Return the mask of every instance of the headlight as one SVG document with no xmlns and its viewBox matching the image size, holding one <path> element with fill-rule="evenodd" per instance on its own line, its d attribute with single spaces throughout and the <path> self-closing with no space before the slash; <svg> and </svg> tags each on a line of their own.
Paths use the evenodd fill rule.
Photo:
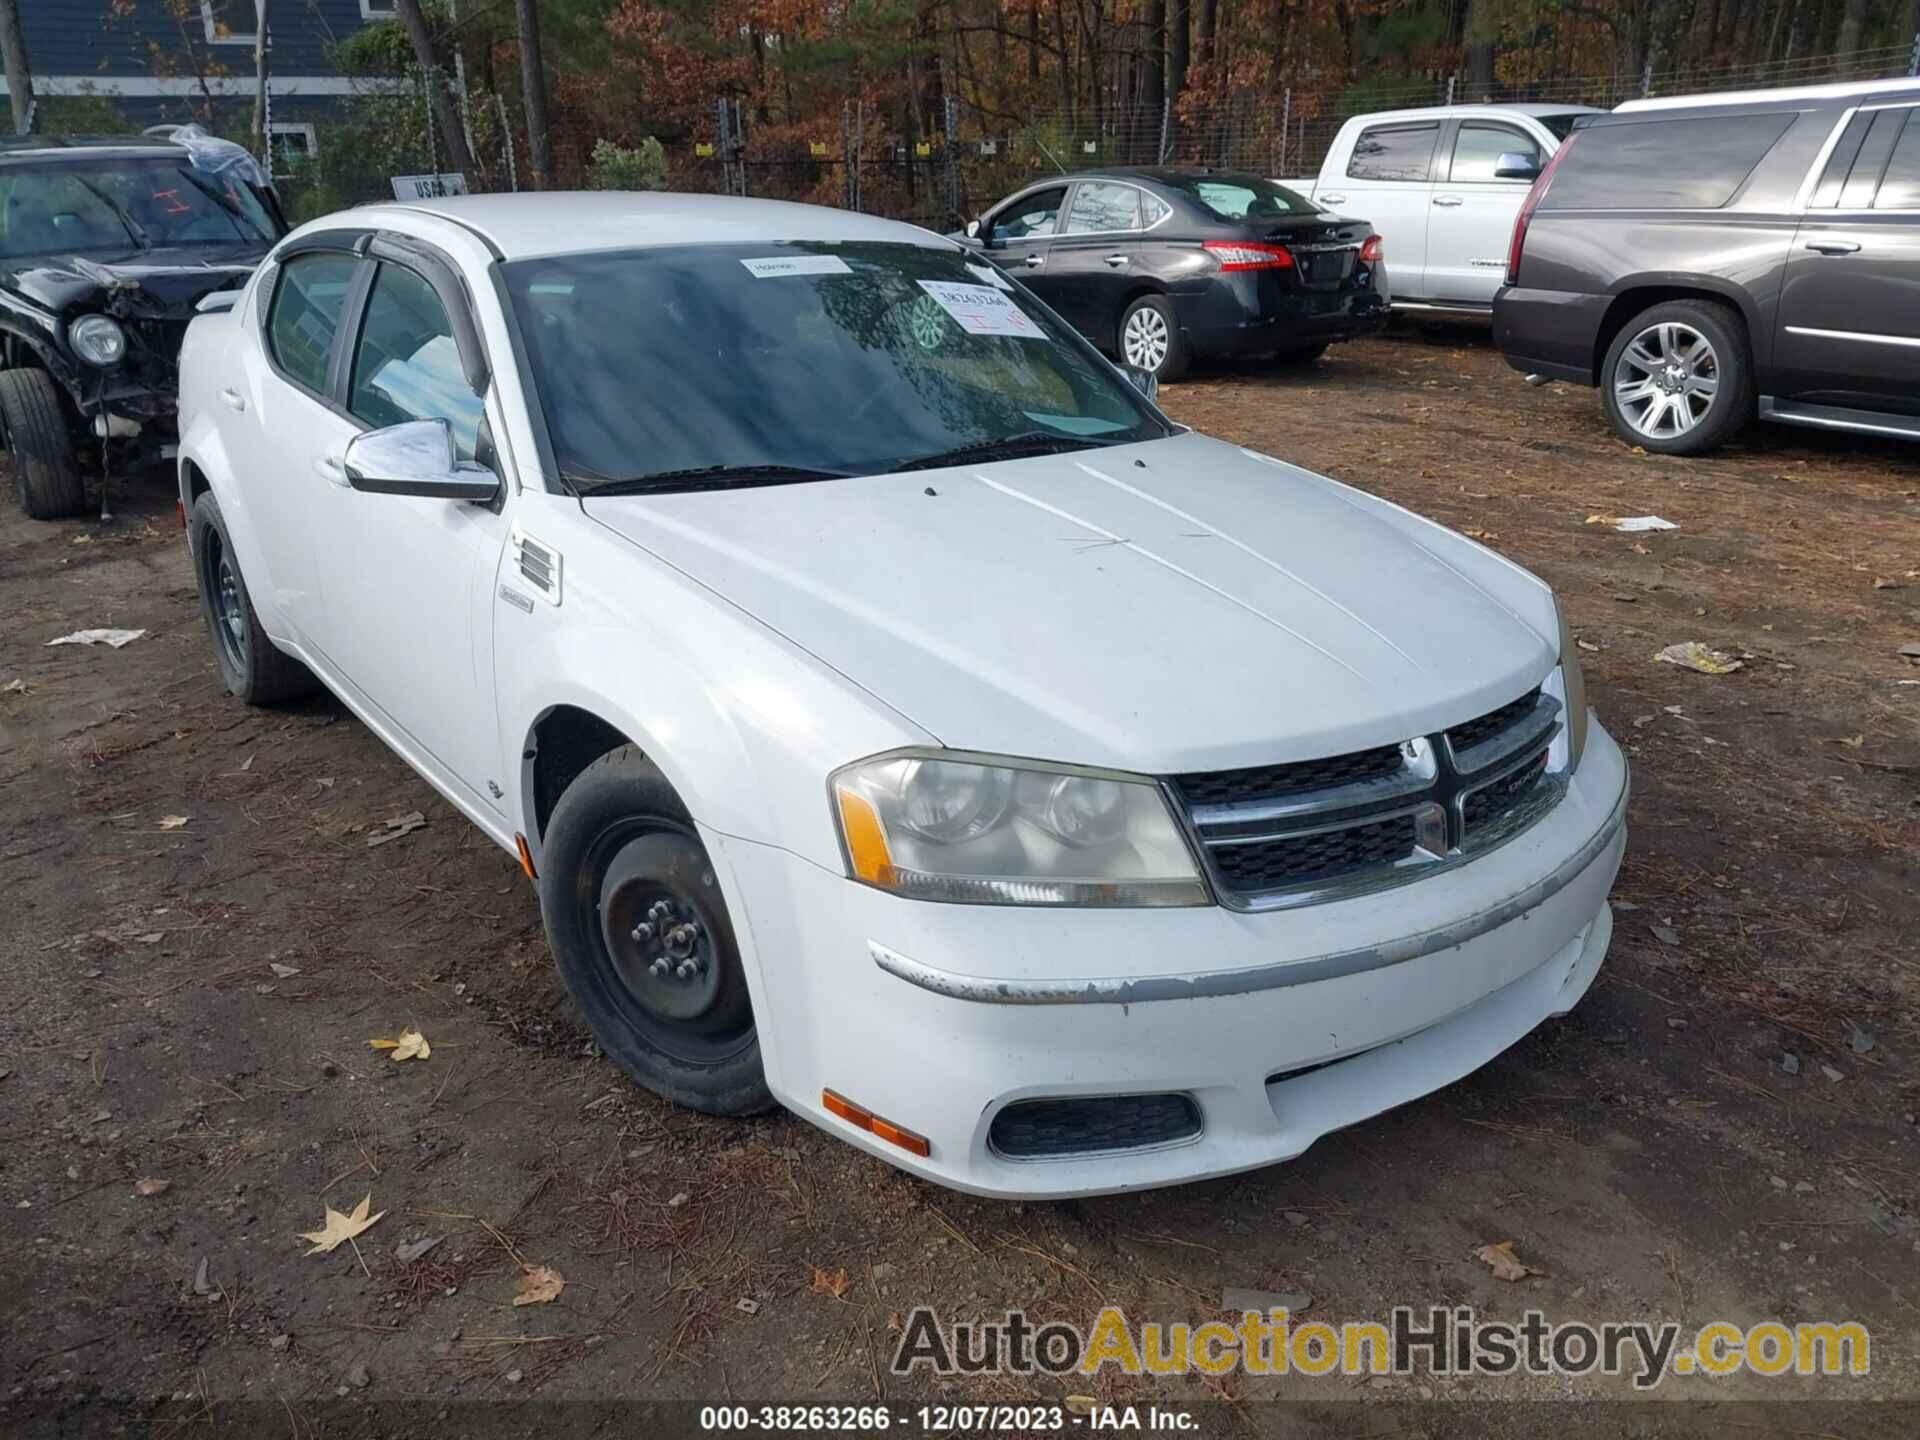
<svg viewBox="0 0 1920 1440">
<path fill-rule="evenodd" d="M 864 761 L 837 772 L 830 782 L 845 855 L 852 878 L 885 890 L 922 899 L 969 903 L 1096 906 L 1190 906 L 1210 903 L 1209 892 L 1159 786 L 1133 777 L 1041 767 L 1023 761 L 907 754 Z"/>
<path fill-rule="evenodd" d="M 104 315 L 87 315 L 76 321 L 69 327 L 68 336 L 71 347 L 80 358 L 91 365 L 103 368 L 117 364 L 125 356 L 127 345 L 125 332 L 116 321 Z"/>
<path fill-rule="evenodd" d="M 1560 666 L 1544 687 L 1562 702 L 1567 723 L 1560 737 L 1556 738 L 1549 756 L 1549 767 L 1570 772 L 1576 767 L 1583 752 L 1587 734 L 1589 715 L 1577 645 L 1565 616 L 1556 599 L 1556 611 L 1559 622 Z"/>
</svg>

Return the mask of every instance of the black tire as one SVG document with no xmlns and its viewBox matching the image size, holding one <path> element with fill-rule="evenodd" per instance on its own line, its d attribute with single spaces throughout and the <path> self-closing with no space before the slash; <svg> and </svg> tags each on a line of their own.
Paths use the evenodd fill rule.
<svg viewBox="0 0 1920 1440">
<path fill-rule="evenodd" d="M 1275 364 L 1287 366 L 1304 366 L 1318 361 L 1330 347 L 1328 343 L 1317 343 L 1285 348 L 1276 352 L 1272 358 Z"/>
<path fill-rule="evenodd" d="M 1726 305 L 1704 300 L 1681 300 L 1654 305 L 1629 319 L 1610 343 L 1599 377 L 1603 408 L 1611 427 L 1624 441 L 1656 454 L 1693 455 L 1708 452 L 1736 435 L 1755 415 L 1754 361 L 1746 325 L 1738 312 Z M 1684 342 L 1667 356 L 1658 340 L 1641 344 L 1649 334 L 1683 336 L 1688 332 L 1708 346 L 1703 360 Z M 1619 387 L 1642 375 L 1650 395 L 1639 408 Z M 1710 378 L 1713 391 L 1696 411 L 1697 385 Z M 1650 369 L 1642 360 L 1672 361 Z M 1642 417 L 1654 415 L 1654 430 L 1647 429 Z M 1678 428 L 1682 407 L 1686 417 L 1685 428 Z M 1643 358 L 1630 361 L 1630 351 Z"/>
<path fill-rule="evenodd" d="M 207 490 L 196 501 L 189 520 L 189 536 L 202 612 L 226 689 L 250 705 L 267 705 L 305 695 L 318 687 L 313 675 L 299 661 L 279 650 L 265 633 L 254 609 L 215 496 Z"/>
<path fill-rule="evenodd" d="M 771 1108 L 745 974 L 721 887 L 686 809 L 664 776 L 637 748 L 628 744 L 608 753 L 582 771 L 560 797 L 545 831 L 539 888 L 546 933 L 561 975 L 605 1053 L 639 1084 L 680 1105 L 714 1115 L 744 1115 Z"/>
<path fill-rule="evenodd" d="M 1190 358 L 1185 337 L 1171 303 L 1164 296 L 1149 294 L 1138 298 L 1128 305 L 1121 316 L 1116 337 L 1117 352 L 1123 363 L 1152 371 L 1158 381 L 1165 383 L 1179 380 L 1188 370 Z M 1135 326 L 1143 327 L 1159 338 L 1157 345 L 1146 343 L 1146 338 L 1134 335 Z M 1157 324 L 1152 318 L 1135 320 L 1144 313 L 1157 318 Z M 1159 357 L 1156 363 L 1146 363 L 1156 353 Z"/>
<path fill-rule="evenodd" d="M 84 513 L 89 506 L 61 396 L 51 377 L 37 368 L 0 370 L 0 423 L 4 428 L 20 504 L 29 518 L 48 520 Z"/>
</svg>

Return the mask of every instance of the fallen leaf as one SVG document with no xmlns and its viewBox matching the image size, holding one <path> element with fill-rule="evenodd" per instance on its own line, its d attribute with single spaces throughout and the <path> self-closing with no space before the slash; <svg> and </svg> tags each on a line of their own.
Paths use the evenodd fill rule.
<svg viewBox="0 0 1920 1440">
<path fill-rule="evenodd" d="M 24 694 L 29 693 L 30 688 L 23 679 L 15 679 L 10 681 L 5 685 L 0 687 L 0 693 L 13 693 Z"/>
<path fill-rule="evenodd" d="M 148 1177 L 137 1180 L 134 1187 L 134 1193 L 142 1198 L 160 1196 L 170 1188 L 171 1181 L 163 1178 Z"/>
<path fill-rule="evenodd" d="M 168 815 L 162 817 L 158 823 L 158 828 L 164 830 L 173 830 L 183 828 L 189 824 L 190 817 L 182 815 Z"/>
<path fill-rule="evenodd" d="M 516 1286 L 512 1304 L 516 1306 L 550 1303 L 558 1298 L 567 1283 L 560 1273 L 545 1265 L 526 1267 Z"/>
<path fill-rule="evenodd" d="M 302 1232 L 299 1238 L 313 1242 L 313 1248 L 304 1253 L 309 1256 L 319 1253 L 330 1253 L 341 1243 L 352 1240 L 383 1218 L 385 1211 L 369 1215 L 370 1192 L 350 1214 L 344 1214 L 329 1207 L 324 1207 L 324 1225 L 317 1232 Z"/>
<path fill-rule="evenodd" d="M 1546 1272 L 1519 1261 L 1514 1253 L 1514 1242 L 1509 1240 L 1484 1246 L 1475 1252 L 1476 1257 L 1490 1267 L 1495 1278 L 1510 1282 L 1516 1282 L 1532 1276 L 1545 1276 Z"/>
<path fill-rule="evenodd" d="M 395 1257 L 403 1264 L 410 1264 L 416 1261 L 442 1243 L 445 1236 L 425 1238 L 397 1245 L 394 1250 Z"/>
<path fill-rule="evenodd" d="M 1657 652 L 1654 657 L 1657 662 L 1669 663 L 1704 674 L 1716 676 L 1728 674 L 1743 668 L 1744 661 L 1727 653 L 1713 650 L 1697 640 L 1671 644 Z"/>
<path fill-rule="evenodd" d="M 1064 1407 L 1071 1414 L 1084 1416 L 1092 1413 L 1099 1406 L 1099 1399 L 1094 1396 L 1071 1394 L 1064 1397 Z"/>
<path fill-rule="evenodd" d="M 1848 748 L 1858 749 L 1864 746 L 1864 734 L 1845 737 L 1832 737 L 1827 741 Z"/>
<path fill-rule="evenodd" d="M 849 1285 L 848 1272 L 843 1267 L 830 1272 L 816 1265 L 813 1270 L 811 1288 L 814 1293 L 825 1294 L 837 1299 L 844 1297 Z"/>
<path fill-rule="evenodd" d="M 209 1259 L 203 1256 L 198 1263 L 192 1283 L 193 1292 L 199 1296 L 221 1297 L 222 1291 L 212 1283 L 209 1277 Z"/>
<path fill-rule="evenodd" d="M 412 1059 L 427 1060 L 431 1054 L 431 1047 L 422 1032 L 412 1029 L 402 1030 L 398 1039 L 373 1038 L 368 1043 L 372 1049 L 392 1051 L 392 1059 L 397 1062 Z"/>
<path fill-rule="evenodd" d="M 426 826 L 426 818 L 422 812 L 417 811 L 401 816 L 393 817 L 386 822 L 386 828 L 368 836 L 366 842 L 369 847 L 377 846 L 402 837 Z"/>
<path fill-rule="evenodd" d="M 299 975 L 301 971 L 299 967 L 276 962 L 270 962 L 269 967 L 271 971 L 277 978 L 284 979 Z"/>
</svg>

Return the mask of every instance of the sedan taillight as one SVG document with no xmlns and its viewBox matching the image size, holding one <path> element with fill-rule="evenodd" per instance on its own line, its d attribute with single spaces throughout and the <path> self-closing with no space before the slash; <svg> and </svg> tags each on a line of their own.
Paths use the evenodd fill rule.
<svg viewBox="0 0 1920 1440">
<path fill-rule="evenodd" d="M 1205 241 L 1202 248 L 1213 256 L 1223 271 L 1242 271 L 1268 269 L 1291 269 L 1295 267 L 1295 261 L 1290 251 L 1283 245 L 1257 242 Z"/>
<path fill-rule="evenodd" d="M 1360 248 L 1358 259 L 1360 263 L 1377 263 L 1384 259 L 1384 241 L 1380 235 L 1374 234 L 1369 236 Z"/>
</svg>

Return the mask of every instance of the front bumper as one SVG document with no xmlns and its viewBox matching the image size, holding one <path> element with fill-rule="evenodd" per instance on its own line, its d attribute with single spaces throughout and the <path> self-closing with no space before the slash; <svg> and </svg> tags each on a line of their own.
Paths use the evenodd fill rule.
<svg viewBox="0 0 1920 1440">
<path fill-rule="evenodd" d="M 1373 896 L 1297 910 L 1247 914 L 1216 908 L 1112 911 L 945 905 L 893 898 L 779 850 L 706 832 L 710 852 L 722 859 L 749 968 L 769 1085 L 778 1099 L 814 1123 L 906 1169 L 963 1191 L 998 1197 L 1061 1198 L 1158 1186 L 1255 1168 L 1297 1156 L 1317 1139 L 1461 1078 L 1582 997 L 1601 965 L 1612 930 L 1605 899 L 1624 852 L 1625 758 L 1597 723 L 1568 796 L 1516 841 L 1435 877 Z M 1182 1093 L 1199 1107 L 1201 1134 L 1157 1147 L 1036 1160 L 1003 1157 L 988 1140 L 996 1114 L 1019 1099 Z M 827 1088 L 930 1140 L 924 1160 L 875 1138 L 822 1108 Z"/>
</svg>

